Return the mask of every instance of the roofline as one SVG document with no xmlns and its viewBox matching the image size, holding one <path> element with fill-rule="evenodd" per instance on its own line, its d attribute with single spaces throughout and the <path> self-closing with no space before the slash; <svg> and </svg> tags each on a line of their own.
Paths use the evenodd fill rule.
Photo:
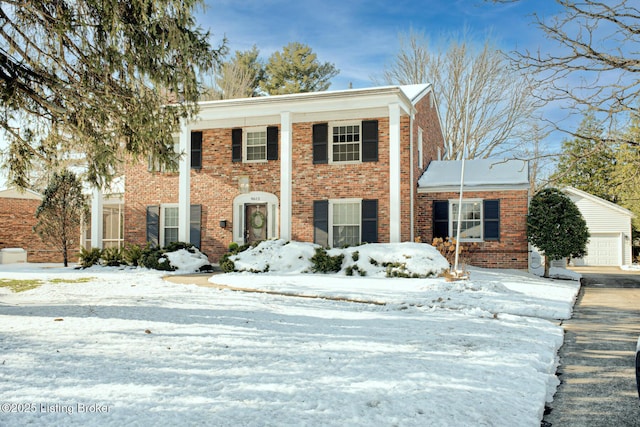
<svg viewBox="0 0 640 427">
<path fill-rule="evenodd" d="M 22 189 L 15 187 L 6 187 L 8 188 L 4 188 L 0 189 L 0 194 L 4 192 L 8 192 L 12 191 L 17 193 L 22 194 L 33 196 L 34 197 L 9 197 L 11 198 L 34 199 L 42 199 L 43 195 L 35 191 L 28 189 Z M 0 196 L 1 197 L 8 197 L 6 196 Z"/>
<path fill-rule="evenodd" d="M 529 184 L 483 184 L 474 186 L 464 185 L 463 189 L 463 193 L 476 192 L 505 191 L 529 191 Z M 455 185 L 445 185 L 430 187 L 418 187 L 417 192 L 422 194 L 451 192 L 456 193 L 460 193 L 460 184 Z"/>
<path fill-rule="evenodd" d="M 401 97 L 408 104 L 414 105 L 413 100 L 409 99 L 402 90 L 402 86 L 395 85 L 393 86 L 384 86 L 365 88 L 330 91 L 309 92 L 288 94 L 241 98 L 206 101 L 202 101 L 197 103 L 202 108 L 209 106 L 232 106 L 256 103 L 260 104 L 281 103 L 304 100 L 320 100 L 328 98 L 351 98 L 364 96 L 397 95 Z M 432 84 L 425 84 L 425 89 L 415 98 L 420 98 L 425 95 Z"/>
<path fill-rule="evenodd" d="M 621 213 L 631 215 L 629 216 L 633 217 L 637 216 L 633 212 L 628 209 L 599 197 L 584 191 L 571 186 L 567 186 L 560 189 L 564 192 L 572 193 L 575 195 L 580 196 L 607 207 L 611 208 L 620 212 Z"/>
</svg>

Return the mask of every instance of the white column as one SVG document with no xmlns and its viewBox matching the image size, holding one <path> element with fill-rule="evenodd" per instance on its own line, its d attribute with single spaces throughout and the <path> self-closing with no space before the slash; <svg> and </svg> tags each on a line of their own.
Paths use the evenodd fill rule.
<svg viewBox="0 0 640 427">
<path fill-rule="evenodd" d="M 292 133 L 291 112 L 281 112 L 281 119 L 280 143 L 281 159 L 281 174 L 280 179 L 281 183 L 280 194 L 280 238 L 290 241 L 292 234 Z"/>
<path fill-rule="evenodd" d="M 96 248 L 103 249 L 103 197 L 101 189 L 95 187 L 92 191 L 91 216 L 91 248 Z"/>
<path fill-rule="evenodd" d="M 182 123 L 180 127 L 179 144 L 179 150 L 181 154 L 179 165 L 179 185 L 178 216 L 179 220 L 178 229 L 178 239 L 182 242 L 190 242 L 190 179 L 191 147 L 190 130 Z"/>
<path fill-rule="evenodd" d="M 400 137 L 400 105 L 397 103 L 389 104 L 389 132 L 390 160 L 389 190 L 390 200 L 390 222 L 389 226 L 390 230 L 390 243 L 397 243 L 401 241 L 401 180 Z"/>
</svg>

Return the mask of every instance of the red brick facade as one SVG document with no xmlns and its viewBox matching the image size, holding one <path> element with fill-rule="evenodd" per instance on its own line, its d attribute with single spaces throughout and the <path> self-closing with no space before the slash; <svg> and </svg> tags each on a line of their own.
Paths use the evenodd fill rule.
<svg viewBox="0 0 640 427">
<path fill-rule="evenodd" d="M 377 237 L 379 242 L 389 242 L 392 238 L 391 212 L 399 212 L 400 241 L 410 241 L 415 238 L 431 243 L 431 195 L 418 193 L 418 181 L 431 162 L 444 151 L 444 142 L 436 106 L 430 92 L 408 108 L 400 108 L 399 124 L 399 206 L 391 206 L 390 184 L 392 180 L 390 114 L 393 109 L 387 105 L 363 109 L 339 105 L 336 110 L 313 113 L 290 113 L 291 176 L 286 178 L 291 184 L 291 202 L 290 235 L 292 240 L 314 242 L 314 201 L 349 199 L 377 200 Z M 280 113 L 269 112 L 240 118 L 236 115 L 227 119 L 225 109 L 219 108 L 209 123 L 191 126 L 191 132 L 202 131 L 202 168 L 190 170 L 190 204 L 201 206 L 200 230 L 201 249 L 215 263 L 226 251 L 230 243 L 238 240 L 237 230 L 245 224 L 233 224 L 240 218 L 234 210 L 234 199 L 244 194 L 239 181 L 249 179 L 249 192 L 264 192 L 277 201 L 276 209 L 281 209 L 282 189 L 288 187 L 288 182 L 282 182 L 282 127 Z M 150 172 L 145 162 L 126 165 L 125 212 L 125 243 L 145 244 L 147 237 L 147 210 L 148 206 L 177 205 L 179 196 L 179 173 Z M 377 121 L 377 161 L 314 163 L 313 129 L 315 124 L 342 122 Z M 473 262 L 479 266 L 527 268 L 527 246 L 524 234 L 527 196 L 525 191 L 493 194 L 502 200 L 502 234 L 499 242 L 482 244 L 482 253 L 475 254 Z M 232 161 L 233 129 L 253 126 L 278 127 L 278 159 L 258 162 Z M 227 103 L 232 109 L 240 105 L 255 106 L 246 101 Z M 439 194 L 437 199 L 450 198 L 449 194 Z M 281 219 L 277 213 L 276 234 Z M 491 194 L 480 194 L 473 197 L 489 197 Z M 219 225 L 222 220 L 226 221 L 226 228 Z"/>
<path fill-rule="evenodd" d="M 27 262 L 62 262 L 63 258 L 61 252 L 50 245 L 43 242 L 33 229 L 37 221 L 35 217 L 35 212 L 42 201 L 35 199 L 4 197 L 0 197 L 0 249 L 5 248 L 21 248 L 27 250 Z M 69 253 L 70 258 L 77 254 L 75 253 Z"/>
<path fill-rule="evenodd" d="M 500 200 L 500 236 L 499 241 L 488 241 L 479 243 L 479 250 L 469 256 L 464 261 L 475 266 L 489 268 L 505 268 L 528 269 L 528 245 L 526 237 L 526 217 L 528 210 L 528 190 L 511 190 L 505 191 L 470 192 L 462 197 L 487 200 Z M 416 220 L 417 234 L 423 242 L 429 243 L 433 242 L 433 202 L 437 200 L 447 200 L 458 199 L 460 193 L 423 193 L 418 195 L 417 204 L 421 213 Z"/>
</svg>

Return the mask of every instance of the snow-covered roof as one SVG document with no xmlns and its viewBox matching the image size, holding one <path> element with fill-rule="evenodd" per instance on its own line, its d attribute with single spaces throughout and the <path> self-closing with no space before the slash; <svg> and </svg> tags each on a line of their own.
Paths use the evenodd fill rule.
<svg viewBox="0 0 640 427">
<path fill-rule="evenodd" d="M 476 159 L 472 160 L 465 160 L 464 191 L 477 191 L 519 189 L 529 189 L 529 181 L 528 162 L 520 160 Z M 451 160 L 447 161 L 432 161 L 418 182 L 418 192 L 440 192 L 459 191 L 460 185 L 462 164 L 462 160 Z"/>
</svg>

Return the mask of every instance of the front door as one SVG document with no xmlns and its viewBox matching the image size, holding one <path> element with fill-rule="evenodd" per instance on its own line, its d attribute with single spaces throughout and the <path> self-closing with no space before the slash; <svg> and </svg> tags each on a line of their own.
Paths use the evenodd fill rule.
<svg viewBox="0 0 640 427">
<path fill-rule="evenodd" d="M 267 240 L 267 204 L 245 204 L 245 243 L 252 243 L 258 241 Z"/>
</svg>

